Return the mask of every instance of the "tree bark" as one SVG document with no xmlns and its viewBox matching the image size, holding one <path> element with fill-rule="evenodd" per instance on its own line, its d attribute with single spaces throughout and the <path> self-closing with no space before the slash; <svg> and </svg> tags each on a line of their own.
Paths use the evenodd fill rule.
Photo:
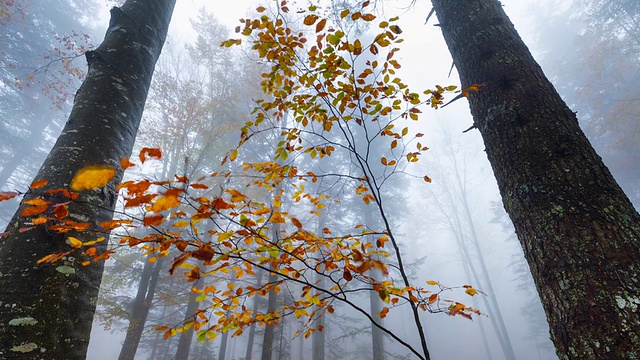
<svg viewBox="0 0 640 360">
<path fill-rule="evenodd" d="M 192 327 L 182 333 L 179 340 L 175 358 L 177 360 L 188 360 L 193 338 L 194 331 L 193 327 Z M 198 309 L 198 305 L 197 298 L 199 296 L 197 292 L 192 291 L 190 286 L 190 291 L 188 304 L 186 309 L 185 320 L 191 320 Z M 204 288 L 204 282 L 202 279 L 193 287 L 197 287 L 198 291 Z"/>
<path fill-rule="evenodd" d="M 469 101 L 475 127 L 480 131 L 507 211 L 513 222 L 531 270 L 550 325 L 551 336 L 560 359 L 617 359 L 634 358 L 640 355 L 640 286 L 639 261 L 640 217 L 580 129 L 575 115 L 564 103 L 531 55 L 497 0 L 431 0 L 464 88 L 473 84 L 483 84 L 479 92 L 470 94 Z"/>
<path fill-rule="evenodd" d="M 153 299 L 155 296 L 155 290 L 158 283 L 160 273 L 165 257 L 158 259 L 155 263 L 151 263 L 145 259 L 145 264 L 142 274 L 137 294 L 135 299 L 130 321 L 125 339 L 119 356 L 119 360 L 133 360 L 136 354 Z"/>
<path fill-rule="evenodd" d="M 75 96 L 73 108 L 65 128 L 35 178 L 48 180 L 46 188 L 30 191 L 24 199 L 31 199 L 43 194 L 41 190 L 67 188 L 78 170 L 88 165 L 108 164 L 118 168 L 120 158 L 130 156 L 155 64 L 164 43 L 175 0 L 129 0 L 121 8 L 112 8 L 110 24 L 103 43 L 95 50 L 87 53 L 89 68 L 87 77 Z M 84 241 L 96 239 L 90 232 L 59 234 L 47 230 L 44 224 L 29 231 L 19 232 L 20 228 L 31 227 L 29 220 L 18 215 L 26 205 L 22 205 L 6 229 L 10 234 L 0 242 L 0 305 L 0 358 L 19 359 L 32 359 L 39 357 L 54 359 L 85 359 L 103 268 L 103 262 L 93 263 L 85 267 L 81 266 L 82 259 L 75 255 L 52 265 L 36 265 L 36 261 L 46 255 L 71 249 L 65 242 L 67 234 Z M 112 219 L 117 193 L 114 187 L 123 178 L 121 170 L 105 189 L 83 192 L 77 200 L 69 205 L 69 219 L 94 224 Z M 66 201 L 51 195 L 47 200 L 53 203 Z M 98 251 L 106 250 L 107 240 L 98 244 Z"/>
</svg>

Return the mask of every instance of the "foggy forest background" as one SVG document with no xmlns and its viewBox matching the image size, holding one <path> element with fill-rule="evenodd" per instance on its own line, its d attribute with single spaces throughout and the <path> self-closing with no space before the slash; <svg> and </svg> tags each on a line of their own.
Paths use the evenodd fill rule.
<svg viewBox="0 0 640 360">
<path fill-rule="evenodd" d="M 410 177 L 394 179 L 390 217 L 401 238 L 401 248 L 415 283 L 435 280 L 450 286 L 472 285 L 486 294 L 466 300 L 485 315 L 468 319 L 440 314 L 421 314 L 433 359 L 510 359 L 539 360 L 558 359 L 548 334 L 548 326 L 519 243 L 504 209 L 478 132 L 463 132 L 473 124 L 464 99 L 441 109 L 425 112 L 415 129 L 426 134 L 421 142 L 430 148 L 411 172 L 430 175 L 432 183 Z M 226 170 L 220 161 L 238 141 L 240 126 L 250 119 L 254 99 L 259 98 L 259 67 L 246 49 L 219 47 L 223 41 L 233 36 L 238 18 L 247 16 L 260 3 L 180 0 L 177 4 L 166 44 L 156 67 L 134 153 L 145 147 L 160 148 L 164 153 L 162 161 L 125 175 L 130 179 L 144 173 L 162 180 L 177 174 L 194 175 Z M 640 13 L 609 12 L 605 1 L 539 1 L 503 0 L 503 7 L 545 72 L 570 107 L 577 112 L 582 129 L 637 208 L 640 203 L 640 121 Z M 84 52 L 100 43 L 108 23 L 108 8 L 114 4 L 99 0 L 16 1 L 23 8 L 11 17 L 0 14 L 0 191 L 25 190 L 63 127 L 85 68 Z M 90 342 L 89 359 L 117 359 L 130 321 L 133 302 L 145 272 L 158 280 L 135 359 L 175 359 L 181 333 L 165 340 L 154 326 L 179 323 L 187 318 L 194 285 L 168 273 L 169 262 L 148 263 L 140 251 L 121 247 L 106 266 Z M 400 76 L 411 86 L 458 85 L 457 75 L 434 18 L 424 24 L 431 7 L 428 2 L 387 1 L 376 10 L 388 16 L 402 15 L 398 24 L 403 30 Z M 317 346 L 323 346 L 325 359 L 374 359 L 373 332 L 368 320 L 342 306 L 324 320 L 323 343 L 293 335 L 303 327 L 294 317 L 282 319 L 275 332 L 273 359 L 316 359 Z M 249 342 L 248 331 L 240 337 L 219 336 L 210 342 L 192 341 L 188 359 L 246 359 Z M 322 220 L 332 227 L 348 227 L 365 220 L 363 207 L 344 194 L 351 211 L 327 209 Z M 418 341 L 406 325 L 409 313 L 394 312 L 384 319 L 385 326 L 411 342 Z M 412 359 L 407 350 L 386 337 L 383 351 L 386 359 Z M 0 228 L 4 229 L 18 207 L 19 199 L 0 203 Z M 250 156 L 258 158 L 274 150 L 266 138 L 261 146 L 253 143 Z M 252 345 L 255 359 L 260 352 L 264 328 L 257 327 Z M 355 301 L 368 310 L 370 299 L 363 295 Z M 371 37 L 371 29 L 363 28 L 361 38 Z"/>
</svg>

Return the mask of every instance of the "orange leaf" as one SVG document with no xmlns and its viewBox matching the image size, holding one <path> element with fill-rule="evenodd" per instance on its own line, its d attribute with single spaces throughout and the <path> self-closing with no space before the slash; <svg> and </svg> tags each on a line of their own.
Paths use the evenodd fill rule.
<svg viewBox="0 0 640 360">
<path fill-rule="evenodd" d="M 430 305 L 431 304 L 435 303 L 438 297 L 438 295 L 437 294 L 433 294 L 429 297 L 428 301 Z"/>
<path fill-rule="evenodd" d="M 353 278 L 349 270 L 345 268 L 343 274 L 343 278 L 347 281 L 351 281 Z"/>
<path fill-rule="evenodd" d="M 19 195 L 19 193 L 15 192 L 0 192 L 0 201 L 8 200 L 13 198 Z"/>
<path fill-rule="evenodd" d="M 371 21 L 375 19 L 376 17 L 375 15 L 371 14 L 364 14 L 363 16 L 362 14 L 362 19 L 366 21 Z"/>
<path fill-rule="evenodd" d="M 432 181 L 432 179 L 430 177 L 426 176 L 424 176 L 423 179 L 425 182 L 431 183 Z"/>
<path fill-rule="evenodd" d="M 290 220 L 293 225 L 299 228 L 302 228 L 303 227 L 301 222 L 296 218 L 291 218 Z"/>
<path fill-rule="evenodd" d="M 156 148 L 152 148 L 144 147 L 140 152 L 139 157 L 142 163 L 144 163 L 147 159 L 147 157 L 151 158 L 160 159 L 162 158 L 162 153 L 160 149 Z"/>
<path fill-rule="evenodd" d="M 34 219 L 33 218 L 32 223 L 35 225 L 39 225 L 45 223 L 50 219 L 46 217 L 39 217 Z"/>
<path fill-rule="evenodd" d="M 164 216 L 162 215 L 152 215 L 154 216 L 149 216 L 144 218 L 143 223 L 144 226 L 156 226 L 161 224 L 164 220 Z"/>
<path fill-rule="evenodd" d="M 318 16 L 313 14 L 306 16 L 303 22 L 305 25 L 309 26 L 314 24 L 318 18 Z"/>
<path fill-rule="evenodd" d="M 207 185 L 198 183 L 197 183 L 190 184 L 190 186 L 195 189 L 201 189 L 205 190 L 210 188 Z"/>
<path fill-rule="evenodd" d="M 215 198 L 211 204 L 214 209 L 217 210 L 229 209 L 234 207 L 234 205 L 232 205 L 226 202 L 223 199 L 219 198 Z"/>
<path fill-rule="evenodd" d="M 67 208 L 66 205 L 62 204 L 61 204 L 54 206 L 54 210 L 53 212 L 55 217 L 59 219 L 62 219 L 66 217 L 69 213 Z"/>
<path fill-rule="evenodd" d="M 320 32 L 321 31 L 325 28 L 327 21 L 326 19 L 321 19 L 316 25 L 316 33 Z"/>
<path fill-rule="evenodd" d="M 48 182 L 47 180 L 41 179 L 42 180 L 38 180 L 31 183 L 30 188 L 32 189 L 36 189 L 41 188 L 47 184 Z"/>
<path fill-rule="evenodd" d="M 112 230 L 123 225 L 128 225 L 132 224 L 132 220 L 111 220 L 113 221 L 101 222 L 97 225 L 101 226 L 104 229 L 108 231 Z"/>
<path fill-rule="evenodd" d="M 26 217 L 40 214 L 47 210 L 49 206 L 48 203 L 44 205 L 38 205 L 26 207 L 21 213 L 20 216 Z"/>
<path fill-rule="evenodd" d="M 104 187 L 115 175 L 116 171 L 113 167 L 106 165 L 90 165 L 92 166 L 87 166 L 79 170 L 75 175 L 71 183 L 71 190 L 78 191 L 91 190 Z"/>
<path fill-rule="evenodd" d="M 120 159 L 120 164 L 123 169 L 127 169 L 136 165 L 127 158 L 124 157 Z"/>
<path fill-rule="evenodd" d="M 380 313 L 378 314 L 382 320 L 383 319 L 387 316 L 387 315 L 389 311 L 389 308 L 385 307 L 384 307 Z"/>
</svg>

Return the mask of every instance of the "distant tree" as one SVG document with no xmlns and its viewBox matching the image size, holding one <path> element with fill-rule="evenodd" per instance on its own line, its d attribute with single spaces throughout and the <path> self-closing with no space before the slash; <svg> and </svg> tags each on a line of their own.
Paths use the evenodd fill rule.
<svg viewBox="0 0 640 360">
<path fill-rule="evenodd" d="M 585 137 L 573 112 L 567 107 L 535 61 L 522 41 L 497 0 L 431 0 L 464 88 L 478 83 L 483 85 L 479 92 L 470 94 L 469 101 L 474 124 L 483 137 L 487 155 L 494 171 L 506 211 L 513 222 L 530 268 L 550 325 L 551 336 L 560 359 L 631 358 L 640 355 L 640 313 L 636 309 L 640 300 L 640 288 L 637 283 L 639 263 L 640 216 Z"/>
<path fill-rule="evenodd" d="M 130 156 L 156 61 L 162 49 L 175 1 L 158 2 L 146 1 L 128 1 L 120 8 L 111 9 L 112 18 L 103 43 L 94 51 L 87 52 L 89 71 L 86 79 L 76 95 L 72 112 L 64 129 L 24 198 L 19 211 L 14 215 L 0 244 L 0 286 L 2 290 L 0 300 L 1 304 L 16 304 L 0 312 L 0 355 L 5 358 L 33 359 L 35 355 L 55 359 L 85 359 L 104 263 L 98 262 L 84 266 L 74 257 L 67 257 L 58 265 L 36 265 L 37 260 L 70 246 L 64 241 L 95 241 L 95 235 L 81 230 L 87 227 L 98 229 L 98 223 L 111 221 L 117 195 L 115 187 L 122 177 L 122 170 L 117 170 L 120 159 Z M 112 182 L 101 190 L 83 192 L 77 195 L 57 189 L 67 189 L 80 169 L 90 166 L 107 166 L 116 173 Z M 35 224 L 27 217 L 43 213 L 53 219 L 65 217 L 67 221 L 54 230 L 43 223 Z M 107 241 L 97 242 L 95 247 L 105 251 Z M 72 191 L 83 187 L 72 186 Z"/>
<path fill-rule="evenodd" d="M 0 0 L 0 190 L 12 190 L 26 186 L 33 177 L 53 144 L 52 140 L 58 136 L 70 106 L 70 100 L 85 74 L 82 59 L 84 52 L 94 47 L 85 25 L 80 21 L 85 15 L 96 11 L 97 5 L 94 0 L 54 0 L 43 2 Z M 0 204 L 0 227 L 4 228 L 19 204 L 15 201 Z"/>
</svg>

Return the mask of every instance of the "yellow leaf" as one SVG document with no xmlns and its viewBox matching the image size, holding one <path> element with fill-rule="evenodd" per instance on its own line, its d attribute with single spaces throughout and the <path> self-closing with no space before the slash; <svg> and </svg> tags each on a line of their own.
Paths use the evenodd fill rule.
<svg viewBox="0 0 640 360">
<path fill-rule="evenodd" d="M 180 205 L 179 196 L 184 190 L 177 188 L 171 188 L 166 191 L 162 196 L 153 203 L 151 210 L 157 213 L 176 207 Z"/>
<path fill-rule="evenodd" d="M 179 220 L 181 221 L 176 221 L 173 225 L 173 227 L 178 228 L 182 228 L 188 226 L 189 226 L 190 223 L 189 222 L 184 220 Z"/>
<path fill-rule="evenodd" d="M 71 182 L 71 190 L 78 191 L 91 190 L 104 187 L 115 175 L 116 171 L 113 167 L 106 165 L 91 165 L 83 168 L 77 172 Z"/>
<path fill-rule="evenodd" d="M 467 287 L 465 291 L 468 295 L 473 296 L 477 294 L 477 292 L 474 288 L 470 287 Z"/>
<path fill-rule="evenodd" d="M 438 283 L 437 281 L 429 280 L 426 282 L 429 286 L 430 285 L 434 286 L 439 284 Z"/>
<path fill-rule="evenodd" d="M 73 248 L 79 248 L 83 246 L 83 242 L 78 239 L 73 237 L 68 237 L 67 239 L 70 244 Z"/>
<path fill-rule="evenodd" d="M 238 191 L 234 189 L 229 189 L 225 191 L 232 195 L 230 200 L 233 202 L 239 202 L 243 201 L 247 199 L 247 197 Z"/>
<path fill-rule="evenodd" d="M 308 312 L 304 309 L 295 309 L 294 312 L 294 316 L 295 314 L 296 318 L 299 318 L 304 315 L 308 315 Z"/>
<path fill-rule="evenodd" d="M 350 13 L 350 10 L 348 9 L 346 9 L 340 12 L 340 18 L 343 19 Z"/>
</svg>

